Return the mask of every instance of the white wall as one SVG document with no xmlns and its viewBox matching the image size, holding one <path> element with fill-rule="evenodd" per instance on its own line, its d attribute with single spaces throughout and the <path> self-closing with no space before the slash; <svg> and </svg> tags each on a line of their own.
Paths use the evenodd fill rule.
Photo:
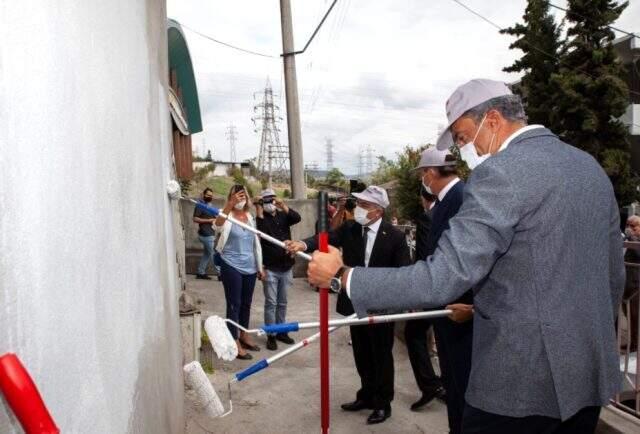
<svg viewBox="0 0 640 434">
<path fill-rule="evenodd" d="M 182 388 L 176 255 L 173 237 L 175 205 L 169 203 L 164 186 L 172 171 L 167 102 L 166 10 L 163 0 L 0 0 L 0 240 L 0 353 L 16 352 L 32 374 L 58 426 L 65 433 L 177 433 L 183 430 Z M 4 400 L 0 397 L 0 433 L 22 432 Z"/>
</svg>

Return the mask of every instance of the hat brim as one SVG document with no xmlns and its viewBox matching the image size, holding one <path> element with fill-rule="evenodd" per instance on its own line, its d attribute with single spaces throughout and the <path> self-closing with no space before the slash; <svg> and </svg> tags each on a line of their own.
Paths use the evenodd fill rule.
<svg viewBox="0 0 640 434">
<path fill-rule="evenodd" d="M 450 130 L 452 123 L 447 126 L 447 127 L 439 137 L 436 144 L 436 149 L 441 151 L 450 149 L 454 145 L 453 138 Z"/>
<path fill-rule="evenodd" d="M 386 209 L 387 206 L 385 206 L 373 201 L 369 197 L 362 193 L 352 193 L 352 197 L 353 196 L 357 199 L 359 199 L 376 205 L 382 207 L 380 208 Z"/>
</svg>

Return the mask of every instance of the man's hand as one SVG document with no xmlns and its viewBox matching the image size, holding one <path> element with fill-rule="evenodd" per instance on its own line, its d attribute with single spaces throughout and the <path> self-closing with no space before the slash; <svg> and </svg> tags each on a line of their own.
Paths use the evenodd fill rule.
<svg viewBox="0 0 640 434">
<path fill-rule="evenodd" d="M 257 274 L 257 278 L 262 281 L 265 277 L 266 275 L 264 271 L 258 271 Z"/>
<path fill-rule="evenodd" d="M 306 247 L 304 243 L 300 241 L 285 240 L 284 242 L 287 250 L 290 254 L 295 255 L 297 252 L 306 250 Z"/>
<path fill-rule="evenodd" d="M 446 305 L 446 309 L 452 310 L 452 314 L 449 315 L 449 319 L 455 322 L 459 323 L 463 323 L 469 321 L 473 316 L 473 305 L 459 303 L 457 304 Z"/>
<path fill-rule="evenodd" d="M 322 253 L 318 251 L 315 251 L 312 256 L 312 260 L 309 264 L 307 274 L 310 284 L 324 288 L 329 288 L 331 280 L 343 265 L 342 255 L 339 250 L 332 246 L 329 246 L 329 253 Z"/>
</svg>

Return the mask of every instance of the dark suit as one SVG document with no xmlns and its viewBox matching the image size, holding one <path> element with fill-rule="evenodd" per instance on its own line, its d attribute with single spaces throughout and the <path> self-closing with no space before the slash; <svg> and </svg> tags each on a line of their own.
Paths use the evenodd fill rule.
<svg viewBox="0 0 640 434">
<path fill-rule="evenodd" d="M 472 343 L 473 337 L 473 320 L 458 324 L 446 318 L 434 320 L 434 328 L 443 384 L 446 392 L 448 420 L 451 434 L 456 434 L 461 432 L 465 402 L 464 395 L 467 387 L 471 366 Z M 427 242 L 427 254 L 431 255 L 435 250 L 442 233 L 449 228 L 449 220 L 456 215 L 463 201 L 464 183 L 460 181 L 449 190 L 442 201 L 438 201 L 433 209 L 432 224 L 431 229 Z M 458 299 L 454 303 L 473 304 L 473 295 L 470 289 Z"/>
<path fill-rule="evenodd" d="M 357 395 L 357 399 L 367 402 L 373 409 L 384 409 L 390 407 L 394 392 L 394 371 L 392 350 L 394 339 L 394 323 L 383 324 L 356 326 L 350 327 L 352 345 L 356 367 L 361 380 L 362 386 Z M 409 265 L 411 261 L 409 251 L 404 234 L 386 222 L 381 222 L 369 259 L 368 267 L 398 267 Z M 329 242 L 333 247 L 341 248 L 345 265 L 353 267 L 365 265 L 365 239 L 363 235 L 363 226 L 354 221 L 347 221 L 334 231 L 329 231 Z M 354 313 L 353 306 L 343 290 L 338 296 L 336 311 L 346 316 Z M 317 249 L 317 240 L 313 237 L 303 241 L 307 244 L 307 251 L 311 252 Z"/>
<path fill-rule="evenodd" d="M 428 335 L 428 331 L 432 324 L 432 320 L 426 319 L 415 320 L 407 321 L 405 325 L 405 340 L 410 361 L 416 382 L 422 394 L 428 395 L 441 386 L 441 383 L 433 368 L 429 352 Z M 427 256 L 427 242 L 432 222 L 432 210 L 421 213 L 416 220 L 416 241 L 415 260 L 425 260 Z"/>
</svg>

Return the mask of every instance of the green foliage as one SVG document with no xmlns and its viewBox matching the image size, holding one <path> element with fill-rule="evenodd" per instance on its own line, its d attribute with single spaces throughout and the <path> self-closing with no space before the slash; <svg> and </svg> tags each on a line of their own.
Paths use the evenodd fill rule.
<svg viewBox="0 0 640 434">
<path fill-rule="evenodd" d="M 553 101 L 548 97 L 554 93 L 549 77 L 558 71 L 559 66 L 556 58 L 561 47 L 560 36 L 561 28 L 555 24 L 554 18 L 549 12 L 548 2 L 544 0 L 529 0 L 523 19 L 525 24 L 518 23 L 511 27 L 500 31 L 500 33 L 518 37 L 508 48 L 521 50 L 524 55 L 510 66 L 502 69 L 506 72 L 525 72 L 520 83 L 514 90 L 522 96 L 530 123 L 551 126 L 549 116 L 553 108 Z"/>
<path fill-rule="evenodd" d="M 346 188 L 347 184 L 347 181 L 343 173 L 339 169 L 335 168 L 328 172 L 325 180 L 327 184 L 331 186 L 331 187 L 335 187 Z"/>
<path fill-rule="evenodd" d="M 395 162 L 386 158 L 383 156 L 378 156 L 378 166 L 376 170 L 372 173 L 371 178 L 371 185 L 379 185 L 384 184 L 394 179 L 396 175 L 397 170 L 397 166 Z"/>
<path fill-rule="evenodd" d="M 291 193 L 289 189 L 284 189 L 282 194 L 283 198 L 289 198 L 291 197 Z"/>
<path fill-rule="evenodd" d="M 421 182 L 419 175 L 414 169 L 419 164 L 421 152 L 428 146 L 417 148 L 413 148 L 406 146 L 404 151 L 398 154 L 398 159 L 396 163 L 395 177 L 398 181 L 395 198 L 395 205 L 398 210 L 398 219 L 415 220 L 422 211 L 421 203 L 419 199 Z"/>
<path fill-rule="evenodd" d="M 628 104 L 629 89 L 623 79 L 626 71 L 618 60 L 612 44 L 615 34 L 607 26 L 614 23 L 627 6 L 629 2 L 618 3 L 611 0 L 569 0 L 567 18 L 570 26 L 567 32 L 568 40 L 562 50 L 559 71 L 551 76 L 551 81 L 556 90 L 552 97 L 554 108 L 550 116 L 552 129 L 565 141 L 588 152 L 597 159 L 611 178 L 618 202 L 622 205 L 630 203 L 638 198 L 635 186 L 639 182 L 629 167 L 630 154 L 628 130 L 619 119 L 624 113 Z"/>
</svg>

